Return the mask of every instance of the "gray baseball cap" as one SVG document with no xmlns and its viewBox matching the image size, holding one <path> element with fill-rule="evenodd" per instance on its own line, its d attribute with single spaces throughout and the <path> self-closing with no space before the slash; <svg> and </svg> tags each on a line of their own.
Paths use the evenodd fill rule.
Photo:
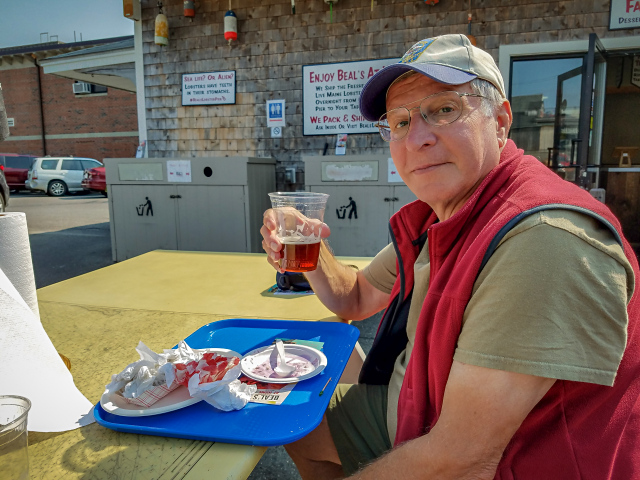
<svg viewBox="0 0 640 480">
<path fill-rule="evenodd" d="M 483 50 L 472 45 L 468 38 L 461 34 L 448 34 L 419 41 L 406 52 L 399 63 L 387 66 L 379 71 L 366 83 L 361 92 L 359 102 L 360 111 L 364 117 L 370 121 L 377 121 L 386 110 L 386 92 L 393 82 L 399 77 L 405 73 L 412 70 L 422 74 L 438 82 L 451 85 L 459 85 L 467 83 L 476 78 L 488 81 L 498 89 L 502 96 L 506 98 L 503 79 L 501 74 L 492 56 Z"/>
</svg>

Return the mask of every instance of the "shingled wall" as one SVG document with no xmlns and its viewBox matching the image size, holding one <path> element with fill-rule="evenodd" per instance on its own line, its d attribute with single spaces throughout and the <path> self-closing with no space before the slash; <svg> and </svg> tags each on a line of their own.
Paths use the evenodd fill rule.
<svg viewBox="0 0 640 480">
<path fill-rule="evenodd" d="M 302 136 L 302 65 L 399 57 L 417 40 L 441 34 L 467 32 L 468 0 L 442 0 L 433 7 L 422 1 L 375 0 L 372 5 L 369 0 L 339 0 L 333 7 L 333 23 L 330 23 L 329 5 L 320 0 L 297 0 L 295 14 L 291 13 L 291 0 L 232 0 L 231 6 L 238 18 L 238 41 L 229 46 L 224 39 L 223 17 L 230 4 L 224 0 L 196 0 L 196 15 L 194 20 L 183 17 L 182 0 L 164 0 L 164 12 L 169 19 L 170 45 L 163 48 L 154 44 L 154 20 L 157 13 L 156 1 L 143 0 L 143 30 L 147 119 L 149 155 L 158 157 L 177 156 L 246 155 L 275 157 L 278 161 L 278 188 L 295 189 L 304 185 L 301 155 L 322 155 L 326 143 L 330 153 L 335 145 L 335 135 Z M 477 38 L 478 46 L 487 50 L 497 59 L 499 45 L 586 39 L 592 31 L 603 37 L 631 35 L 638 30 L 608 31 L 609 1 L 472 0 L 472 34 Z M 236 105 L 181 107 L 181 74 L 235 70 L 237 81 Z M 266 122 L 265 102 L 270 99 L 286 99 L 286 126 L 283 130 L 283 138 L 271 138 Z M 388 148 L 377 134 L 351 134 L 347 143 L 347 154 L 384 153 Z M 296 166 L 298 172 L 296 185 L 284 185 L 282 172 L 285 166 Z"/>
</svg>

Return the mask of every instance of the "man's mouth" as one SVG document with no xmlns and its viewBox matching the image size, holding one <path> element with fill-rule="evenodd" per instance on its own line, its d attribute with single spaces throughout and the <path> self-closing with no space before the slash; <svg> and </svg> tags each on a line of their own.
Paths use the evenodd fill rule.
<svg viewBox="0 0 640 480">
<path fill-rule="evenodd" d="M 413 170 L 413 173 L 418 174 L 424 174 L 429 173 L 446 164 L 448 162 L 442 162 L 442 163 L 426 165 L 421 166 L 417 167 Z"/>
</svg>

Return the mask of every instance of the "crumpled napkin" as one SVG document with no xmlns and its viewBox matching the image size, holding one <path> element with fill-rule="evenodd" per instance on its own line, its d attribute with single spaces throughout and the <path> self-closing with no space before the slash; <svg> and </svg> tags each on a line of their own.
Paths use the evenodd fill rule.
<svg viewBox="0 0 640 480">
<path fill-rule="evenodd" d="M 203 375 L 193 375 L 189 381 L 189 392 L 191 396 L 205 401 L 211 405 L 223 411 L 230 411 L 243 409 L 250 400 L 252 395 L 257 391 L 257 387 L 253 385 L 244 384 L 237 380 L 241 372 L 241 366 L 238 364 L 227 371 L 221 380 L 210 382 L 203 381 Z"/>
<path fill-rule="evenodd" d="M 105 393 L 114 393 L 122 391 L 122 396 L 126 398 L 135 398 L 139 396 L 151 387 L 166 384 L 165 372 L 159 372 L 160 366 L 167 363 L 166 356 L 154 352 L 146 346 L 143 342 L 140 341 L 136 349 L 140 356 L 140 360 L 128 365 L 120 373 L 112 375 L 112 380 L 105 388 Z"/>
<path fill-rule="evenodd" d="M 243 384 L 237 379 L 242 371 L 239 362 L 226 371 L 222 379 L 217 380 L 217 376 L 211 364 L 215 364 L 215 355 L 192 349 L 183 339 L 176 349 L 165 349 L 163 353 L 155 353 L 141 341 L 136 348 L 141 360 L 130 364 L 120 373 L 112 375 L 112 380 L 105 388 L 105 394 L 120 393 L 124 398 L 135 399 L 154 386 L 165 385 L 169 389 L 173 389 L 180 385 L 188 386 L 190 395 L 194 398 L 200 399 L 223 411 L 239 410 L 245 406 L 258 388 L 254 385 Z"/>
</svg>

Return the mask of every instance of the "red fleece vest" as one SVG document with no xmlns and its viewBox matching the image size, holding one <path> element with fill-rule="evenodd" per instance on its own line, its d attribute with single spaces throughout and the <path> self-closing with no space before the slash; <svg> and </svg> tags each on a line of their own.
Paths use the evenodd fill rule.
<svg viewBox="0 0 640 480">
<path fill-rule="evenodd" d="M 501 155 L 500 164 L 489 174 L 463 208 L 448 220 L 438 223 L 432 209 L 418 201 L 404 207 L 390 220 L 403 266 L 406 298 L 413 286 L 413 266 L 419 253 L 416 240 L 427 231 L 431 267 L 429 289 L 419 317 L 414 345 L 399 398 L 396 445 L 427 433 L 437 422 L 442 408 L 443 396 L 462 323 L 462 318 L 485 253 L 492 240 L 509 221 L 523 212 L 542 205 L 561 204 L 587 209 L 606 220 L 618 232 L 622 232 L 620 225 L 609 209 L 576 186 L 562 180 L 533 157 L 525 156 L 510 140 Z M 627 346 L 613 387 L 559 380 L 526 418 L 505 451 L 496 473 L 498 479 L 564 480 L 577 479 L 640 479 L 640 347 L 637 326 L 640 307 L 636 290 L 628 307 L 629 319 Z M 623 238 L 624 251 L 640 283 L 640 274 L 634 252 Z M 400 290 L 400 279 L 392 290 L 392 299 Z"/>
</svg>

